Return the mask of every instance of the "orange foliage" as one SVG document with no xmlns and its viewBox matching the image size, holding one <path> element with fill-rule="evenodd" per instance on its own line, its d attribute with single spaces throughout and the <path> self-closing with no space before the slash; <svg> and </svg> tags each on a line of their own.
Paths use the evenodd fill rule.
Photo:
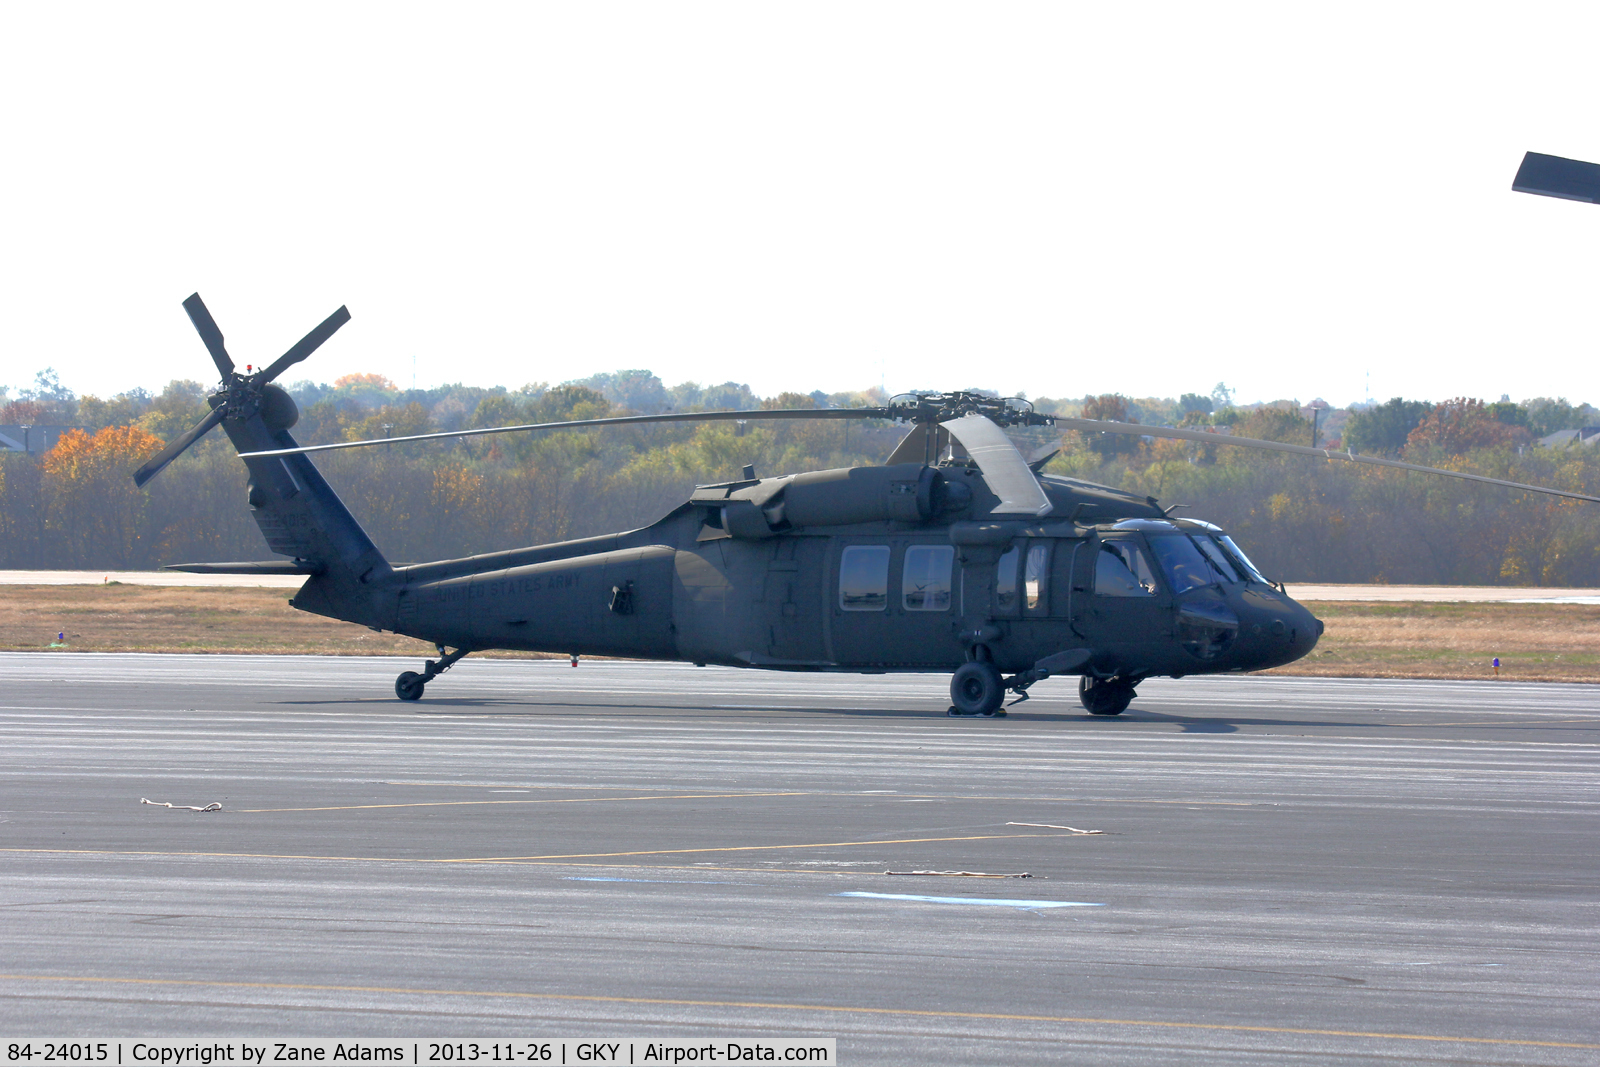
<svg viewBox="0 0 1600 1067">
<path fill-rule="evenodd" d="M 485 478 L 462 467 L 442 466 L 434 470 L 430 503 L 433 507 L 449 511 L 473 509 L 479 505 L 485 490 Z"/>
<path fill-rule="evenodd" d="M 1459 455 L 1473 449 L 1528 443 L 1533 437 L 1528 430 L 1499 421 L 1481 400 L 1458 397 L 1439 404 L 1409 435 L 1408 444 L 1434 445 L 1449 453 Z"/>
<path fill-rule="evenodd" d="M 78 484 L 110 474 L 127 478 L 136 466 L 162 448 L 164 443 L 157 437 L 134 425 L 107 427 L 91 435 L 75 428 L 63 434 L 52 449 L 43 456 L 43 468 L 46 475 L 64 486 Z"/>
<path fill-rule="evenodd" d="M 352 373 L 337 378 L 333 384 L 335 388 L 354 387 L 373 387 L 391 392 L 397 391 L 398 387 L 385 376 L 374 373 Z"/>
<path fill-rule="evenodd" d="M 149 503 L 146 495 L 132 485 L 132 469 L 163 447 L 160 439 L 135 425 L 108 426 L 92 435 L 74 429 L 64 434 L 40 462 L 46 483 L 53 489 L 46 524 L 66 555 L 86 555 L 92 546 L 104 554 L 111 566 L 129 566 L 137 556 Z"/>
</svg>

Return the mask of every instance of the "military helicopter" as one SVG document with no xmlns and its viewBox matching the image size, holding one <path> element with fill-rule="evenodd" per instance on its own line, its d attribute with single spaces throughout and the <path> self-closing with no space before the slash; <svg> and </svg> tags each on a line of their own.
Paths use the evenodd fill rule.
<svg viewBox="0 0 1600 1067">
<path fill-rule="evenodd" d="M 165 569 L 203 573 L 305 575 L 291 604 L 300 610 L 431 641 L 440 657 L 395 679 L 397 698 L 415 702 L 429 683 L 473 651 L 504 649 L 665 660 L 787 671 L 949 672 L 952 715 L 999 716 L 1008 692 L 1025 701 L 1030 687 L 1055 675 L 1077 676 L 1082 706 L 1097 717 L 1121 714 L 1145 678 L 1262 670 L 1296 660 L 1313 650 L 1323 623 L 1262 575 L 1224 530 L 1201 520 L 1175 517 L 1154 498 L 1040 471 L 1054 450 L 1026 459 L 1002 429 L 1032 425 L 1221 443 L 1408 469 L 1600 503 L 1600 498 L 1379 458 L 1180 429 L 1058 417 L 1036 412 L 1027 401 L 962 392 L 905 394 L 874 408 L 729 411 L 613 417 L 300 447 L 288 433 L 298 418 L 295 402 L 273 379 L 314 351 L 351 317 L 343 306 L 266 369 L 239 374 L 203 301 L 194 293 L 183 304 L 223 378 L 207 417 L 133 474 L 141 487 L 207 431 L 221 424 L 249 471 L 247 502 L 270 550 L 286 559 L 260 562 L 176 564 Z M 633 531 L 413 565 L 392 566 L 316 469 L 309 452 L 501 433 L 659 422 L 863 418 L 895 420 L 911 427 L 883 465 L 761 477 L 748 465 L 737 480 L 697 487 L 689 499 L 651 525 Z"/>
</svg>

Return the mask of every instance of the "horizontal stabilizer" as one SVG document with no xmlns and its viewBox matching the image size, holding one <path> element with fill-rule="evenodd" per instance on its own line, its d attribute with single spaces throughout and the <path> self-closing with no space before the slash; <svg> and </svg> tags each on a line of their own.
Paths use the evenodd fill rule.
<svg viewBox="0 0 1600 1067">
<path fill-rule="evenodd" d="M 258 576 L 267 575 L 303 575 L 310 576 L 322 573 L 325 568 L 314 562 L 295 560 L 261 561 L 174 564 L 163 566 L 160 570 L 204 574 L 229 574 Z"/>
</svg>

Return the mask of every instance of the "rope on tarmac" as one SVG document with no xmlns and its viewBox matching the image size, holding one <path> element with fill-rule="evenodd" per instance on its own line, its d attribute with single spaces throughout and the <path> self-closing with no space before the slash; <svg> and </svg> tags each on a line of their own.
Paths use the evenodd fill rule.
<svg viewBox="0 0 1600 1067">
<path fill-rule="evenodd" d="M 1015 826 L 1039 828 L 1049 828 L 1069 831 L 1075 834 L 1088 835 L 1106 833 L 1101 830 L 1083 830 L 1062 825 L 1042 824 L 1023 822 L 1007 822 L 1006 826 Z"/>
<path fill-rule="evenodd" d="M 142 797 L 139 804 L 143 805 L 162 806 L 170 809 L 187 810 L 199 813 L 222 811 L 221 803 L 214 802 L 203 807 L 193 806 L 176 805 L 169 802 L 156 802 Z"/>
<path fill-rule="evenodd" d="M 892 876 L 937 876 L 991 878 L 1032 878 L 1030 873 L 1001 874 L 965 871 L 949 871 L 915 870 L 903 872 L 887 871 L 883 873 Z"/>
</svg>

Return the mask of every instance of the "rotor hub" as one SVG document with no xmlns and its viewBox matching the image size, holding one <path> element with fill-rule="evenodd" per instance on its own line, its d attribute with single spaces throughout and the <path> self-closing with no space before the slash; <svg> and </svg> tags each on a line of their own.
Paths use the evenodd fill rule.
<svg viewBox="0 0 1600 1067">
<path fill-rule="evenodd" d="M 949 421 L 971 415 L 979 415 L 1003 427 L 1023 425 L 1040 426 L 1054 424 L 1055 416 L 1036 412 L 1030 402 L 1021 397 L 998 397 L 980 393 L 959 391 L 898 394 L 891 398 L 887 411 L 894 420 L 930 425 Z"/>
</svg>

